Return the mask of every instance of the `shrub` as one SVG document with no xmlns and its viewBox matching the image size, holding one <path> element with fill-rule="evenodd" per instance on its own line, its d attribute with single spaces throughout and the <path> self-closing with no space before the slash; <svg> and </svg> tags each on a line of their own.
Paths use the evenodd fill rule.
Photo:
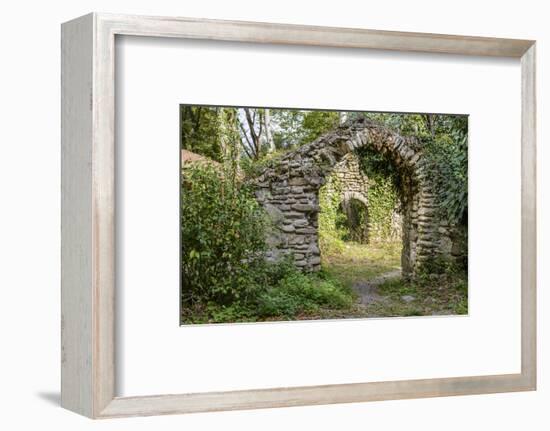
<svg viewBox="0 0 550 431">
<path fill-rule="evenodd" d="M 267 219 L 264 211 L 255 200 L 251 189 L 237 180 L 233 172 L 207 164 L 194 164 L 186 168 L 182 176 L 181 201 L 181 246 L 182 302 L 188 306 L 192 306 L 197 302 L 205 303 L 212 302 L 226 306 L 236 301 L 244 301 L 256 295 L 255 291 L 259 288 L 256 281 L 256 272 L 263 264 L 263 253 L 265 249 L 265 234 L 267 226 Z"/>
<path fill-rule="evenodd" d="M 275 318 L 293 319 L 300 315 L 315 313 L 324 309 L 345 309 L 353 306 L 355 296 L 352 292 L 324 273 L 305 274 L 296 269 L 292 255 L 275 264 L 265 261 L 266 233 L 270 227 L 266 213 L 255 200 L 251 189 L 241 182 L 229 171 L 211 164 L 196 164 L 186 167 L 182 180 L 181 204 L 182 320 L 187 323 L 228 322 L 254 321 Z"/>
<path fill-rule="evenodd" d="M 263 317 L 278 316 L 289 318 L 301 314 L 314 313 L 323 308 L 328 309 L 345 309 L 351 307 L 354 301 L 354 294 L 337 281 L 323 274 L 305 274 L 295 270 L 290 270 L 278 283 L 261 294 L 258 299 L 258 314 Z"/>
<path fill-rule="evenodd" d="M 259 320 L 294 319 L 298 317 L 318 314 L 323 310 L 342 310 L 349 309 L 354 304 L 355 294 L 348 288 L 323 272 L 305 274 L 298 271 L 293 265 L 290 257 L 277 263 L 266 263 L 258 266 L 253 278 L 253 282 L 256 287 L 253 294 L 245 300 L 239 299 L 230 304 L 221 304 L 217 302 L 199 302 L 183 309 L 182 320 L 186 323 L 254 322 Z"/>
</svg>

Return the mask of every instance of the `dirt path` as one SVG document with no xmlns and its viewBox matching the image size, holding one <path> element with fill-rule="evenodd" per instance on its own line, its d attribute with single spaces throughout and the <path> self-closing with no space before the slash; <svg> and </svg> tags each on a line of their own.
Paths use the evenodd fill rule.
<svg viewBox="0 0 550 431">
<path fill-rule="evenodd" d="M 358 281 L 354 283 L 352 287 L 358 294 L 360 298 L 360 304 L 365 305 L 369 305 L 376 302 L 384 302 L 390 299 L 385 296 L 380 295 L 378 291 L 378 286 L 391 279 L 399 278 L 401 275 L 401 270 L 397 269 L 383 274 L 367 281 Z"/>
</svg>

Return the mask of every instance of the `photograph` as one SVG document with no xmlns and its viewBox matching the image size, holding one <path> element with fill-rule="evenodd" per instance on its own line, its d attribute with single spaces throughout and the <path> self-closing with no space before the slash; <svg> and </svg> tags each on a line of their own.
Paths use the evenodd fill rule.
<svg viewBox="0 0 550 431">
<path fill-rule="evenodd" d="M 417 113 L 363 112 L 274 108 L 180 105 L 180 168 L 181 324 L 222 323 L 448 315 L 468 315 L 468 115 Z"/>
</svg>

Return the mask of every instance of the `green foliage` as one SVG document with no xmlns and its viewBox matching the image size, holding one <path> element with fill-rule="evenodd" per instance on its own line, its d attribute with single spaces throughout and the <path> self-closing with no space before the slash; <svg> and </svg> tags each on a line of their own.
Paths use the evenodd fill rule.
<svg viewBox="0 0 550 431">
<path fill-rule="evenodd" d="M 301 144 L 306 144 L 312 142 L 325 133 L 332 130 L 338 126 L 340 117 L 338 112 L 334 111 L 308 111 L 304 116 L 302 124 L 302 128 L 304 129 L 304 135 L 301 140 Z"/>
<path fill-rule="evenodd" d="M 365 113 L 354 113 L 355 116 L 362 115 L 372 120 L 379 122 L 405 136 L 412 135 L 418 138 L 422 144 L 422 150 L 428 162 L 428 174 L 435 185 L 438 207 L 443 217 L 451 223 L 458 223 L 467 224 L 468 184 L 468 146 L 467 142 L 468 128 L 468 117 L 463 115 L 417 114 Z M 378 175 L 384 175 L 392 178 L 396 190 L 400 190 L 400 178 L 391 161 L 367 148 L 360 150 L 362 167 L 369 178 L 374 178 Z"/>
<path fill-rule="evenodd" d="M 290 272 L 275 285 L 259 296 L 258 303 L 258 313 L 264 317 L 271 317 L 276 316 L 288 318 L 298 315 L 318 312 L 321 308 L 336 309 L 345 309 L 351 307 L 354 302 L 354 296 L 351 290 L 347 289 L 334 279 L 312 274 L 304 274 L 295 270 Z"/>
<path fill-rule="evenodd" d="M 286 150 L 278 149 L 268 154 L 257 160 L 254 160 L 250 158 L 242 158 L 240 161 L 240 168 L 242 172 L 246 178 L 254 178 L 259 175 L 268 167 L 272 165 L 273 161 L 279 158 L 285 154 Z"/>
<path fill-rule="evenodd" d="M 466 279 L 462 279 L 455 283 L 454 287 L 457 293 L 454 298 L 450 302 L 450 304 L 455 313 L 461 315 L 468 314 L 468 285 Z"/>
<path fill-rule="evenodd" d="M 398 278 L 390 279 L 378 286 L 379 293 L 386 297 L 385 303 L 374 304 L 366 310 L 372 315 L 387 316 L 414 316 L 440 314 L 445 315 L 459 315 L 468 313 L 468 288 L 466 274 L 460 271 L 451 271 L 442 275 L 437 276 L 427 273 L 409 280 Z M 411 302 L 402 300 L 405 295 L 413 298 Z"/>
<path fill-rule="evenodd" d="M 250 322 L 256 321 L 257 317 L 254 311 L 245 305 L 238 302 L 228 305 L 222 305 L 211 303 L 207 306 L 204 314 L 199 316 L 199 318 L 193 323 L 206 323 L 210 322 L 221 323 L 228 322 L 228 323 L 245 321 Z"/>
<path fill-rule="evenodd" d="M 395 241 L 393 227 L 393 214 L 398 204 L 398 195 L 392 177 L 387 177 L 385 172 L 375 174 L 371 171 L 372 178 L 369 182 L 368 195 L 368 213 L 365 209 L 363 204 L 352 199 L 349 203 L 353 207 L 349 209 L 354 220 L 349 220 L 348 215 L 343 212 L 341 197 L 341 185 L 335 176 L 329 177 L 325 186 L 320 189 L 319 194 L 320 211 L 318 220 L 319 224 L 319 242 L 322 253 L 331 255 L 342 252 L 346 241 L 366 242 L 367 231 L 369 241 Z"/>
<path fill-rule="evenodd" d="M 326 184 L 319 190 L 319 203 L 320 211 L 318 217 L 319 246 L 323 255 L 330 255 L 342 252 L 344 247 L 344 238 L 347 232 L 344 227 L 345 225 L 345 216 L 340 210 L 340 205 L 341 185 L 336 177 L 333 176 L 328 179 Z"/>
<path fill-rule="evenodd" d="M 363 147 L 357 151 L 360 161 L 360 168 L 369 179 L 368 197 L 369 233 L 370 238 L 377 241 L 388 241 L 395 240 L 393 229 L 393 213 L 399 205 L 399 191 L 402 187 L 402 179 L 395 165 L 386 155 L 379 153 L 368 147 Z"/>
<path fill-rule="evenodd" d="M 216 114 L 215 109 L 206 107 L 181 105 L 180 110 L 181 144 L 182 148 L 205 156 L 217 161 L 222 161 L 222 156 L 221 147 L 219 141 L 219 134 Z"/>
<path fill-rule="evenodd" d="M 266 232 L 270 227 L 265 213 L 254 198 L 251 190 L 239 181 L 230 169 L 223 169 L 205 163 L 186 166 L 182 181 L 181 211 L 182 275 L 182 318 L 185 323 L 252 321 L 280 318 L 291 318 L 325 309 L 343 309 L 352 305 L 354 298 L 353 294 L 336 281 L 321 274 L 304 274 L 294 267 L 292 255 L 278 263 L 267 263 L 264 258 Z"/>
<path fill-rule="evenodd" d="M 287 109 L 272 109 L 271 113 L 274 123 L 278 124 L 279 127 L 273 131 L 273 137 L 277 150 L 288 150 L 297 147 L 302 141 L 304 135 L 304 131 L 302 127 L 304 116 L 304 112 L 299 110 Z"/>
<path fill-rule="evenodd" d="M 376 181 L 380 179 L 390 179 L 393 184 L 394 188 L 398 189 L 400 188 L 401 180 L 398 170 L 393 161 L 386 155 L 376 151 L 368 146 L 364 146 L 356 151 L 359 158 L 360 168 L 367 177 L 371 180 Z"/>
<path fill-rule="evenodd" d="M 308 143 L 338 126 L 340 119 L 339 112 L 271 109 L 271 133 L 277 150 L 272 153 L 268 137 L 258 126 L 258 158 L 247 153 L 240 108 L 220 108 L 193 106 L 181 106 L 181 147 L 221 162 L 220 167 L 205 163 L 186 166 L 181 195 L 182 283 L 182 317 L 184 322 L 229 322 L 303 318 L 333 315 L 341 310 L 346 313 L 356 310 L 354 294 L 350 291 L 351 280 L 379 274 L 398 265 L 400 244 L 395 247 L 395 253 L 384 253 L 384 260 L 375 260 L 371 254 L 358 256 L 354 247 L 359 245 L 344 242 L 361 240 L 353 231 L 355 225 L 366 225 L 366 215 L 356 209 L 357 219 L 351 224 L 342 211 L 338 179 L 332 178 L 320 191 L 319 235 L 324 269 L 328 260 L 334 264 L 330 274 L 303 274 L 297 270 L 289 259 L 276 264 L 266 262 L 264 258 L 266 232 L 270 227 L 265 212 L 254 199 L 253 192 L 242 180 L 243 176 L 254 176 L 287 151 Z M 416 135 L 428 162 L 428 173 L 436 187 L 439 209 L 448 220 L 467 223 L 467 117 L 447 115 L 368 113 L 349 113 L 347 117 L 366 116 L 404 135 Z M 392 214 L 399 201 L 404 175 L 386 156 L 364 146 L 359 152 L 361 167 L 369 178 L 368 207 L 369 236 L 374 239 L 392 239 Z M 430 275 L 441 273 L 446 277 L 455 273 L 445 262 L 434 262 L 438 269 L 429 268 L 425 282 L 421 275 L 415 286 L 409 284 L 402 289 L 425 288 L 430 291 L 431 282 Z M 467 310 L 467 288 L 461 288 L 459 276 L 452 283 L 450 302 L 454 310 Z M 418 313 L 414 303 L 400 315 Z M 347 254 L 353 254 L 350 264 L 337 259 Z M 358 259 L 366 264 L 357 265 Z"/>
<path fill-rule="evenodd" d="M 467 279 L 467 265 L 462 264 L 457 259 L 442 255 L 441 255 L 424 260 L 419 267 L 415 276 L 418 280 L 429 279 L 435 276 L 439 276 L 443 274 L 462 276 Z"/>
<path fill-rule="evenodd" d="M 347 310 L 353 306 L 355 299 L 354 293 L 335 279 L 324 273 L 308 274 L 302 273 L 293 266 L 291 255 L 277 263 L 265 263 L 258 267 L 255 274 L 257 289 L 254 296 L 250 296 L 245 300 L 240 299 L 228 304 L 222 304 L 212 301 L 206 303 L 200 302 L 193 304 L 187 304 L 183 310 L 183 322 L 189 323 L 253 322 L 257 321 L 305 318 L 317 316 L 320 312 L 336 310 Z"/>
<path fill-rule="evenodd" d="M 182 105 L 180 109 L 182 147 L 217 161 L 229 160 L 235 163 L 240 159 L 242 169 L 250 175 L 256 174 L 272 160 L 274 155 L 279 156 L 286 151 L 311 142 L 323 134 L 338 126 L 341 113 L 334 111 L 311 111 L 287 109 L 271 109 L 272 126 L 270 127 L 277 152 L 272 154 L 263 150 L 260 158 L 251 160 L 243 149 L 243 138 L 239 132 L 238 108 L 230 108 Z M 412 135 L 417 137 L 423 145 L 423 150 L 429 163 L 428 172 L 436 186 L 436 195 L 442 216 L 452 223 L 467 223 L 467 145 L 468 117 L 461 115 L 376 113 L 354 112 L 347 112 L 348 118 L 366 117 L 396 131 L 403 135 Z M 359 152 L 362 168 L 369 178 L 377 183 L 380 176 L 391 178 L 395 190 L 401 190 L 401 176 L 391 160 L 367 147 L 363 147 Z M 265 136 L 259 137 L 265 142 Z"/>
<path fill-rule="evenodd" d="M 352 313 L 357 317 L 414 316 L 440 314 L 466 314 L 468 310 L 468 299 L 467 276 L 465 272 L 456 267 L 449 266 L 449 271 L 443 274 L 438 275 L 423 273 L 413 279 L 404 279 L 398 275 L 400 264 L 401 244 L 397 242 L 389 243 L 378 243 L 368 246 L 356 243 L 346 244 L 344 252 L 330 256 L 324 256 L 323 265 L 324 271 L 347 286 L 360 286 L 370 283 L 375 294 L 379 295 L 379 300 L 375 298 L 364 307 L 359 307 L 346 313 Z M 412 300 L 404 301 L 403 296 L 413 296 Z M 393 272 L 394 276 L 388 276 Z"/>
<path fill-rule="evenodd" d="M 459 223 L 467 224 L 468 186 L 468 165 L 467 136 L 462 130 L 456 130 L 446 136 L 442 136 L 438 139 L 430 142 L 427 148 L 428 157 L 431 161 L 433 167 L 429 173 L 436 187 L 438 200 L 440 204 L 439 208 L 445 218 L 452 223 Z"/>
<path fill-rule="evenodd" d="M 394 211 L 398 203 L 398 197 L 396 189 L 391 177 L 376 176 L 376 180 L 370 182 L 368 190 L 369 214 L 369 226 L 371 238 L 378 240 L 385 241 L 394 239 L 392 219 Z"/>
<path fill-rule="evenodd" d="M 267 226 L 267 218 L 264 211 L 253 197 L 252 190 L 235 179 L 235 175 L 230 171 L 221 172 L 210 164 L 195 164 L 186 168 L 183 176 L 181 192 L 181 241 L 182 299 L 184 303 L 191 304 L 198 301 L 206 303 L 212 301 L 218 304 L 229 304 L 234 301 L 253 296 L 257 286 L 255 272 L 263 263 L 263 252 L 265 248 L 265 234 Z"/>
<path fill-rule="evenodd" d="M 334 111 L 310 111 L 286 109 L 272 109 L 271 112 L 274 122 L 279 125 L 273 134 L 276 148 L 288 150 L 312 142 L 323 134 L 335 128 L 339 122 L 339 113 Z"/>
<path fill-rule="evenodd" d="M 346 203 L 342 202 L 340 206 L 342 217 L 338 217 L 336 221 L 336 227 L 340 229 L 344 232 L 342 239 L 345 241 L 351 241 L 366 244 L 369 239 L 368 230 L 369 232 L 369 224 L 368 211 L 366 205 L 357 199 L 352 198 Z"/>
<path fill-rule="evenodd" d="M 323 255 L 323 270 L 332 277 L 340 281 L 346 286 L 351 287 L 355 285 L 363 283 L 367 280 L 371 280 L 386 273 L 399 270 L 401 266 L 401 254 L 402 246 L 401 242 L 379 242 L 367 245 L 355 243 L 346 243 L 344 249 L 341 253 L 330 255 Z"/>
<path fill-rule="evenodd" d="M 219 162 L 238 159 L 239 145 L 240 140 L 237 123 L 237 109 L 233 108 L 213 107 L 180 105 L 180 128 L 181 148 L 204 156 Z"/>
</svg>

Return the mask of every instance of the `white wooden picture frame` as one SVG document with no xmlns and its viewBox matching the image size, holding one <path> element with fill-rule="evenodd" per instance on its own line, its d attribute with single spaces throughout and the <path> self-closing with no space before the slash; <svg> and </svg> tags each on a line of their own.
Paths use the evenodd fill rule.
<svg viewBox="0 0 550 431">
<path fill-rule="evenodd" d="M 92 13 L 62 25 L 62 356 L 62 407 L 92 418 L 101 418 L 292 406 L 535 390 L 536 386 L 536 156 L 535 41 L 274 24 L 177 18 L 144 17 Z M 188 394 L 118 397 L 115 392 L 115 120 L 115 39 L 116 35 L 124 35 L 348 48 L 363 48 L 415 52 L 504 57 L 521 59 L 521 155 L 521 373 L 514 374 L 390 381 Z"/>
</svg>

